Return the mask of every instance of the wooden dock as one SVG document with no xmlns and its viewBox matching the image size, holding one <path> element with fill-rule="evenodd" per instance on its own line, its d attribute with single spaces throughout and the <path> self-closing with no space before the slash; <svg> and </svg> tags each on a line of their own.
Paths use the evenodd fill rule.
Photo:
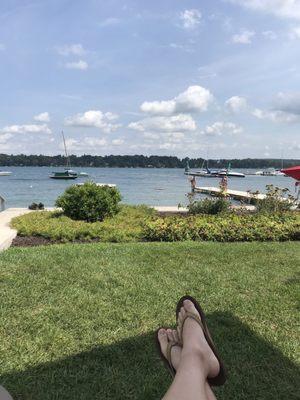
<svg viewBox="0 0 300 400">
<path fill-rule="evenodd" d="M 235 200 L 239 200 L 246 201 L 250 202 L 250 200 L 255 199 L 262 200 L 266 198 L 266 194 L 254 194 L 250 192 L 228 189 L 223 193 L 226 195 L 231 198 Z M 221 189 L 217 187 L 197 187 L 197 185 L 194 189 L 194 192 L 198 193 L 207 194 L 211 196 L 216 196 L 222 193 Z"/>
</svg>

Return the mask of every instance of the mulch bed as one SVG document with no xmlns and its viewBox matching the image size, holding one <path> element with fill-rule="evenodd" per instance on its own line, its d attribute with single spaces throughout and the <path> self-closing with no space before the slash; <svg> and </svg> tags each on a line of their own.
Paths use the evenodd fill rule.
<svg viewBox="0 0 300 400">
<path fill-rule="evenodd" d="M 57 240 L 50 239 L 39 236 L 25 236 L 27 237 L 20 236 L 16 236 L 13 240 L 11 247 L 29 247 L 45 245 L 49 245 L 67 243 Z M 97 239 L 87 240 L 76 240 L 72 242 L 66 242 L 69 243 L 83 243 L 100 242 L 100 239 L 95 238 Z"/>
</svg>

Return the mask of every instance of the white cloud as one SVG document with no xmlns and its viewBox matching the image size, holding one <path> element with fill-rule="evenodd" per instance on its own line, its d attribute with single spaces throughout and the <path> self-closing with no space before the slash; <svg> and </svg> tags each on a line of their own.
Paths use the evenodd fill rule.
<svg viewBox="0 0 300 400">
<path fill-rule="evenodd" d="M 252 43 L 252 39 L 255 35 L 255 32 L 253 31 L 245 30 L 237 34 L 233 35 L 232 38 L 231 37 L 233 43 L 240 44 L 250 44 Z"/>
<path fill-rule="evenodd" d="M 96 152 L 97 154 L 97 147 L 102 147 L 107 145 L 107 142 L 105 138 L 89 137 L 85 137 L 81 139 L 70 138 L 66 139 L 66 144 L 69 151 L 75 151 L 81 153 L 87 151 L 95 153 Z M 60 148 L 63 149 L 63 144 L 60 144 Z"/>
<path fill-rule="evenodd" d="M 104 113 L 99 110 L 90 110 L 83 113 L 80 113 L 70 117 L 65 118 L 65 125 L 79 127 L 92 127 L 99 128 L 105 133 L 109 133 L 114 131 L 122 125 L 110 122 L 118 118 L 116 114 L 109 112 Z"/>
<path fill-rule="evenodd" d="M 116 146 L 120 146 L 120 145 L 124 144 L 125 140 L 124 142 L 124 139 L 119 139 L 121 138 L 112 140 L 112 145 Z"/>
<path fill-rule="evenodd" d="M 201 130 L 201 134 L 211 136 L 220 136 L 224 134 L 233 135 L 241 133 L 243 131 L 242 127 L 239 126 L 232 122 L 228 122 L 218 121 L 210 125 L 206 126 L 206 127 L 202 132 Z"/>
<path fill-rule="evenodd" d="M 103 146 L 107 144 L 107 140 L 104 138 L 86 137 L 83 140 L 83 145 L 87 145 L 91 147 L 99 146 Z"/>
<path fill-rule="evenodd" d="M 291 28 L 289 34 L 290 39 L 300 39 L 300 26 L 295 26 Z"/>
<path fill-rule="evenodd" d="M 282 111 L 300 116 L 300 92 L 279 92 L 277 96 L 275 103 L 277 109 Z"/>
<path fill-rule="evenodd" d="M 158 114 L 169 115 L 175 113 L 176 108 L 176 104 L 175 100 L 170 100 L 166 101 L 155 101 L 149 102 L 147 101 L 143 102 L 140 108 L 143 112 L 151 114 Z"/>
<path fill-rule="evenodd" d="M 0 143 L 2 144 L 6 143 L 9 139 L 13 137 L 14 136 L 10 133 L 2 133 L 4 134 L 0 134 Z"/>
<path fill-rule="evenodd" d="M 266 30 L 268 31 L 263 31 L 262 34 L 265 38 L 272 40 L 276 40 L 278 37 L 278 36 L 275 32 L 271 30 Z"/>
<path fill-rule="evenodd" d="M 128 126 L 130 128 L 140 132 L 168 132 L 191 131 L 196 131 L 196 123 L 194 119 L 190 115 L 182 114 L 166 117 L 162 116 L 149 117 L 139 121 L 130 123 Z"/>
<path fill-rule="evenodd" d="M 246 8 L 271 14 L 275 15 L 282 18 L 300 19 L 300 4 L 299 0 L 226 0 L 232 3 L 240 5 Z"/>
<path fill-rule="evenodd" d="M 151 132 L 144 132 L 144 134 L 143 135 L 145 139 L 154 141 L 159 139 L 160 138 L 159 134 Z"/>
<path fill-rule="evenodd" d="M 175 43 L 171 43 L 170 42 L 169 47 L 173 49 L 180 50 L 184 51 L 188 53 L 193 53 L 196 51 L 192 48 L 192 44 L 191 43 L 185 44 Z"/>
<path fill-rule="evenodd" d="M 101 28 L 102 27 L 105 27 L 119 24 L 122 21 L 118 18 L 112 17 L 108 17 L 110 18 L 107 18 L 100 23 Z"/>
<path fill-rule="evenodd" d="M 271 122 L 280 123 L 288 123 L 295 122 L 299 120 L 299 116 L 296 115 L 291 113 L 279 110 L 262 110 L 257 108 L 252 111 L 252 115 L 259 119 L 264 120 L 262 119 L 273 121 Z"/>
<path fill-rule="evenodd" d="M 169 142 L 176 143 L 181 143 L 184 138 L 185 138 L 185 134 L 182 132 L 170 132 L 166 135 L 169 141 Z"/>
<path fill-rule="evenodd" d="M 208 89 L 201 86 L 196 85 L 194 86 L 189 86 L 186 91 L 183 92 L 173 99 L 165 101 L 151 101 L 153 102 L 145 101 L 141 106 L 141 111 L 151 114 L 164 115 L 170 115 L 178 113 L 189 112 L 195 112 L 206 111 L 209 105 L 213 101 L 213 96 Z"/>
<path fill-rule="evenodd" d="M 64 64 L 65 68 L 70 69 L 84 70 L 88 69 L 88 64 L 87 62 L 83 60 L 79 60 L 79 61 L 72 62 L 68 62 Z"/>
<path fill-rule="evenodd" d="M 85 54 L 86 52 L 82 45 L 80 44 L 69 44 L 71 45 L 58 46 L 55 48 L 59 55 L 66 56 L 74 55 L 79 56 L 81 56 Z"/>
<path fill-rule="evenodd" d="M 4 128 L 0 129 L 1 133 L 17 134 L 38 133 L 46 134 L 50 134 L 52 133 L 50 129 L 47 125 L 48 124 L 26 124 L 22 125 L 17 125 L 5 126 Z"/>
<path fill-rule="evenodd" d="M 182 20 L 183 26 L 186 29 L 193 29 L 197 27 L 200 23 L 201 21 L 202 15 L 200 11 L 196 9 L 187 9 L 180 13 L 180 19 Z"/>
<path fill-rule="evenodd" d="M 243 111 L 247 108 L 247 102 L 246 98 L 239 96 L 232 96 L 232 97 L 225 101 L 225 107 L 229 110 L 234 113 L 237 113 Z"/>
<path fill-rule="evenodd" d="M 40 122 L 50 122 L 50 116 L 48 112 L 44 112 L 39 114 L 35 116 L 34 115 L 34 120 Z"/>
</svg>

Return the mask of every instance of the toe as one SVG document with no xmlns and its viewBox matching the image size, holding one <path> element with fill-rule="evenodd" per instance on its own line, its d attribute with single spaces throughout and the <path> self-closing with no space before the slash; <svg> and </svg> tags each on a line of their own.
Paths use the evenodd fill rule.
<svg viewBox="0 0 300 400">
<path fill-rule="evenodd" d="M 192 301 L 188 300 L 184 300 L 183 304 L 184 306 L 184 310 L 191 313 L 195 314 L 199 316 L 199 313 L 195 307 L 194 303 Z"/>
<path fill-rule="evenodd" d="M 181 319 L 182 321 L 185 317 L 186 311 L 184 307 L 182 307 L 181 310 Z"/>
<path fill-rule="evenodd" d="M 168 342 L 168 338 L 167 331 L 164 329 L 160 329 L 158 332 L 158 340 L 160 344 L 161 350 L 164 355 L 166 355 L 167 348 Z"/>
<path fill-rule="evenodd" d="M 173 334 L 171 329 L 167 329 L 167 335 L 168 341 L 173 341 Z"/>
<path fill-rule="evenodd" d="M 173 330 L 172 333 L 174 342 L 178 343 L 179 340 L 177 331 L 175 330 Z"/>
</svg>

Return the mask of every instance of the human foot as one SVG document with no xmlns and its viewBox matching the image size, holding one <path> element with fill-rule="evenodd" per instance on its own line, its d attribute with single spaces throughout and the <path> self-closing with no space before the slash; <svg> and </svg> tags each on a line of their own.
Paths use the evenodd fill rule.
<svg viewBox="0 0 300 400">
<path fill-rule="evenodd" d="M 170 354 L 171 362 L 172 366 L 175 370 L 175 372 L 178 368 L 180 361 L 182 349 L 179 345 L 178 334 L 176 330 L 168 329 L 161 328 L 158 332 L 157 335 L 158 335 L 158 339 L 163 356 L 169 361 L 168 357 L 168 349 L 169 343 L 173 343 L 175 344 L 171 347 Z"/>
<path fill-rule="evenodd" d="M 187 317 L 187 314 L 191 314 L 201 321 L 201 317 L 192 301 L 185 299 L 180 309 L 177 322 L 178 324 L 177 330 L 183 345 L 182 355 L 188 355 L 198 356 L 206 366 L 208 378 L 215 378 L 219 373 L 220 369 L 220 365 L 218 360 L 208 343 L 206 339 L 201 324 L 191 317 Z"/>
</svg>

